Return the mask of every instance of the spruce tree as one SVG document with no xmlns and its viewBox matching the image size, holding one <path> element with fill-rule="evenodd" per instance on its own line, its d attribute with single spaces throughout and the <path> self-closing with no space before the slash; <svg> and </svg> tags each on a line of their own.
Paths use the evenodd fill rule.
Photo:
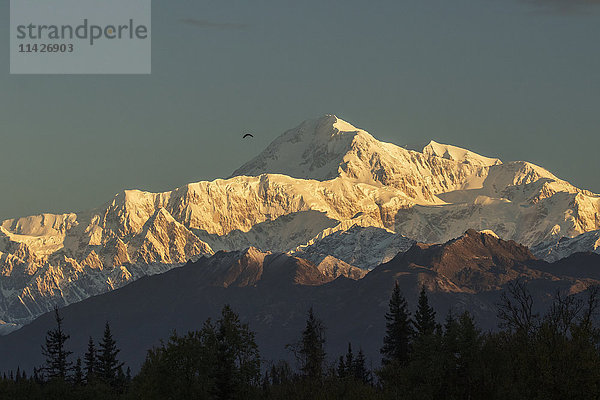
<svg viewBox="0 0 600 400">
<path fill-rule="evenodd" d="M 367 370 L 366 365 L 366 360 L 362 349 L 360 349 L 353 363 L 353 368 L 354 378 L 359 381 L 366 384 L 371 384 L 371 373 Z"/>
<path fill-rule="evenodd" d="M 354 377 L 355 374 L 354 367 L 355 369 L 354 358 L 350 341 L 348 344 L 348 350 L 346 354 L 346 361 L 345 361 L 347 376 L 352 377 Z"/>
<path fill-rule="evenodd" d="M 218 327 L 217 335 L 218 341 L 217 354 L 218 354 L 216 370 L 216 379 L 217 399 L 228 399 L 234 397 L 234 393 L 236 388 L 235 375 L 235 350 L 231 339 L 235 336 L 234 329 L 234 325 L 240 321 L 235 320 L 238 316 L 231 316 L 232 311 L 227 304 L 222 311 L 222 318 Z"/>
<path fill-rule="evenodd" d="M 271 368 L 270 376 L 271 376 L 272 385 L 279 385 L 281 382 L 278 371 L 277 367 L 273 364 Z"/>
<path fill-rule="evenodd" d="M 453 353 L 457 353 L 458 328 L 458 324 L 451 310 L 447 314 L 443 330 L 444 347 L 448 349 L 449 352 Z"/>
<path fill-rule="evenodd" d="M 123 364 L 118 361 L 117 356 L 120 351 L 116 346 L 116 342 L 113 338 L 108 321 L 105 326 L 103 338 L 99 345 L 98 370 L 99 377 L 107 383 L 112 385 L 116 384 L 116 380 L 118 371 L 122 366 Z"/>
<path fill-rule="evenodd" d="M 345 378 L 347 374 L 346 372 L 346 368 L 343 355 L 342 357 L 341 355 L 339 358 L 337 370 L 337 374 L 340 379 L 344 379 Z"/>
<path fill-rule="evenodd" d="M 253 333 L 247 324 L 242 324 L 238 316 L 229 305 L 224 305 L 217 326 L 216 336 L 217 342 L 217 362 L 215 370 L 215 382 L 218 399 L 226 399 L 238 397 L 249 390 L 249 387 L 260 385 L 260 357 Z"/>
<path fill-rule="evenodd" d="M 324 327 L 322 321 L 315 316 L 312 306 L 309 310 L 305 328 L 302 332 L 301 338 L 299 342 L 293 345 L 287 345 L 286 347 L 291 349 L 296 357 L 300 365 L 300 369 L 303 377 L 308 380 L 314 382 L 320 382 L 324 375 L 324 364 L 326 354 L 324 348 L 325 339 L 324 336 Z"/>
<path fill-rule="evenodd" d="M 416 336 L 427 336 L 432 335 L 435 331 L 436 326 L 435 317 L 435 312 L 432 307 L 429 306 L 427 294 L 424 286 L 422 286 L 418 302 L 418 306 L 415 315 L 415 322 L 414 324 L 416 332 L 415 331 Z"/>
<path fill-rule="evenodd" d="M 267 394 L 269 391 L 270 383 L 270 379 L 268 370 L 265 370 L 265 373 L 262 379 L 261 385 L 263 392 L 263 393 Z"/>
<path fill-rule="evenodd" d="M 90 335 L 88 343 L 88 349 L 84 356 L 85 368 L 86 375 L 85 376 L 87 382 L 90 383 L 94 378 L 98 368 L 97 361 L 97 357 L 95 345 L 93 340 Z"/>
<path fill-rule="evenodd" d="M 413 331 L 411 326 L 410 315 L 408 310 L 407 303 L 399 288 L 398 282 L 396 282 L 389 303 L 389 311 L 385 314 L 386 322 L 386 332 L 383 346 L 380 351 L 382 355 L 382 363 L 384 366 L 393 362 L 401 365 L 405 365 L 409 359 L 410 340 Z"/>
<path fill-rule="evenodd" d="M 481 397 L 476 395 L 482 388 L 481 382 L 483 381 L 481 374 L 483 367 L 481 360 L 481 351 L 483 340 L 481 333 L 476 326 L 472 317 L 468 312 L 464 312 L 459 318 L 457 325 L 457 355 L 456 362 L 457 376 L 456 387 L 460 398 L 466 398 Z"/>
<path fill-rule="evenodd" d="M 411 349 L 410 359 L 405 376 L 406 381 L 413 391 L 411 395 L 415 396 L 418 394 L 424 398 L 437 398 L 444 394 L 441 390 L 444 372 L 442 366 L 443 358 L 441 354 L 442 344 L 442 336 L 441 327 L 436 326 L 435 317 L 435 312 L 429 304 L 425 288 L 423 285 L 419 296 L 414 325 L 415 329 Z"/>
<path fill-rule="evenodd" d="M 443 329 L 443 334 L 441 340 L 441 368 L 443 377 L 441 391 L 448 394 L 448 396 L 453 396 L 456 390 L 458 377 L 457 372 L 457 357 L 459 349 L 459 325 L 451 310 L 448 311 Z"/>
<path fill-rule="evenodd" d="M 83 375 L 81 358 L 77 358 L 76 363 L 74 368 L 73 379 L 73 383 L 76 385 L 81 385 L 83 382 Z"/>
<path fill-rule="evenodd" d="M 121 364 L 117 370 L 116 375 L 115 385 L 119 391 L 123 391 L 125 387 L 126 383 L 126 376 L 123 370 L 123 364 Z"/>
<path fill-rule="evenodd" d="M 69 338 L 70 336 L 64 333 L 62 323 L 63 319 L 60 315 L 57 307 L 55 307 L 55 318 L 57 326 L 56 328 L 47 332 L 45 345 L 42 345 L 42 354 L 46 357 L 46 362 L 43 369 L 46 373 L 49 379 L 60 379 L 64 380 L 66 378 L 71 365 L 67 358 L 73 353 L 66 350 L 65 343 Z"/>
</svg>

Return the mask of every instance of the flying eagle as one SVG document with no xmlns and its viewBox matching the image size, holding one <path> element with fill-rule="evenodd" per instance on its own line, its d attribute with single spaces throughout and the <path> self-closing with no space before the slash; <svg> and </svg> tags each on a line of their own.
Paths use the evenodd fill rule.
<svg viewBox="0 0 600 400">
<path fill-rule="evenodd" d="M 252 134 L 248 133 L 247 132 L 244 136 L 243 134 L 243 138 L 252 137 L 254 137 Z"/>
</svg>

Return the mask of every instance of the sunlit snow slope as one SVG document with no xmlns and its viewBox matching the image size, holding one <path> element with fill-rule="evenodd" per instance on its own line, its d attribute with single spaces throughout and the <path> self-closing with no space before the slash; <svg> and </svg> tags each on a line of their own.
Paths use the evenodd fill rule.
<svg viewBox="0 0 600 400">
<path fill-rule="evenodd" d="M 565 237 L 571 237 L 600 228 L 600 196 L 579 189 L 538 166 L 522 161 L 502 163 L 499 159 L 481 156 L 465 149 L 432 142 L 417 150 L 409 150 L 393 144 L 380 142 L 368 133 L 332 115 L 307 121 L 276 139 L 258 156 L 237 170 L 230 178 L 189 184 L 169 192 L 157 193 L 129 190 L 120 193 L 101 207 L 86 212 L 60 215 L 45 214 L 0 222 L 0 319 L 9 323 L 24 323 L 55 306 L 68 304 L 121 286 L 140 277 L 166 271 L 187 261 L 220 250 L 238 250 L 253 246 L 265 251 L 289 252 L 312 259 L 326 272 L 353 266 L 368 268 L 393 256 L 389 251 L 404 251 L 411 240 L 440 243 L 461 235 L 468 229 L 491 230 L 504 239 L 513 239 L 528 246 Z M 380 246 L 386 239 L 390 246 Z"/>
</svg>

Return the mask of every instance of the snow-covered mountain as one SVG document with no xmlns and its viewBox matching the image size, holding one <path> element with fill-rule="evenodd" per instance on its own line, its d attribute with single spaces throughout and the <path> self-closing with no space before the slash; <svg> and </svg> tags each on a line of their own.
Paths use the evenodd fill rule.
<svg viewBox="0 0 600 400">
<path fill-rule="evenodd" d="M 482 177 L 487 166 L 498 164 L 499 160 L 486 158 L 464 150 L 459 160 L 454 160 L 446 154 L 438 156 L 434 150 L 444 146 L 433 142 L 425 148 L 423 152 L 410 151 L 396 145 L 379 141 L 365 131 L 357 128 L 333 115 L 329 115 L 319 119 L 306 121 L 296 128 L 288 131 L 274 141 L 258 156 L 234 172 L 232 176 L 270 174 L 282 174 L 297 178 L 325 181 L 339 177 L 356 182 L 393 187 L 400 190 L 404 197 L 420 204 L 443 204 L 435 195 L 453 190 L 465 189 L 477 184 L 477 179 Z"/>
<path fill-rule="evenodd" d="M 331 114 L 318 119 L 307 121 L 279 137 L 254 159 L 240 168 L 228 179 L 192 183 L 168 192 L 160 193 L 126 190 L 101 207 L 86 212 L 57 215 L 47 214 L 3 221 L 0 225 L 0 318 L 8 323 L 28 321 L 57 304 L 63 305 L 116 288 L 142 276 L 158 273 L 219 250 L 238 250 L 253 246 L 265 251 L 302 252 L 317 264 L 330 275 L 353 266 L 368 268 L 405 248 L 400 235 L 422 242 L 439 243 L 459 236 L 468 229 L 491 230 L 503 238 L 531 245 L 565 236 L 571 237 L 600 228 L 600 196 L 573 186 L 540 167 L 523 161 L 505 163 L 456 147 L 433 142 L 413 150 L 376 140 L 373 136 Z M 342 234 L 353 226 L 374 229 Z"/>
<path fill-rule="evenodd" d="M 557 240 L 552 240 L 544 242 L 532 247 L 532 251 L 537 257 L 545 260 L 551 262 L 567 257 L 572 254 L 580 252 L 594 252 L 600 254 L 600 230 L 593 231 L 584 233 L 573 238 L 563 237 Z"/>
<path fill-rule="evenodd" d="M 331 182 L 341 180 L 396 190 L 397 203 L 382 206 L 382 226 L 416 240 L 428 242 L 441 242 L 457 236 L 470 227 L 480 230 L 489 229 L 504 238 L 516 240 L 527 245 L 532 245 L 547 239 L 565 236 L 571 237 L 597 228 L 600 223 L 600 197 L 588 191 L 579 189 L 542 168 L 524 161 L 502 163 L 499 159 L 484 157 L 467 150 L 434 142 L 414 150 L 378 141 L 366 132 L 330 115 L 316 120 L 307 121 L 280 136 L 255 158 L 234 172 L 233 176 L 269 174 L 283 174 L 294 177 Z M 388 210 L 390 206 L 394 208 L 390 217 Z"/>
<path fill-rule="evenodd" d="M 0 228 L 0 312 L 7 321 L 19 324 L 28 322 L 37 316 L 52 309 L 54 305 L 62 306 L 118 288 L 143 276 L 158 274 L 185 263 L 192 258 L 213 253 L 209 246 L 200 240 L 162 208 L 154 212 L 135 232 L 121 233 L 129 227 L 113 225 L 116 229 L 111 229 L 111 219 L 115 216 L 104 213 L 104 220 L 98 211 L 82 215 L 82 223 L 88 217 L 92 223 L 83 227 L 75 214 L 63 215 L 44 215 L 5 221 Z"/>
<path fill-rule="evenodd" d="M 364 269 L 369 270 L 392 259 L 399 253 L 406 251 L 413 245 L 415 241 L 384 229 L 370 226 L 362 227 L 355 225 L 347 230 L 341 230 L 330 234 L 320 239 L 313 240 L 305 245 L 299 247 L 290 253 L 299 257 L 304 258 L 318 264 L 332 256 L 349 264 Z"/>
</svg>

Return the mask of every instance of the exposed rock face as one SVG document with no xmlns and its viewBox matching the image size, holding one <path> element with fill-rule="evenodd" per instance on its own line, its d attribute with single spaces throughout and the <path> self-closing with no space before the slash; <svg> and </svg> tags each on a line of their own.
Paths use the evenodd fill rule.
<svg viewBox="0 0 600 400">
<path fill-rule="evenodd" d="M 284 285 L 295 284 L 312 286 L 319 285 L 332 281 L 341 276 L 352 279 L 361 279 L 367 272 L 330 257 L 327 263 L 322 263 L 318 266 L 307 260 L 281 253 L 262 252 L 258 249 L 251 247 L 243 251 L 226 252 L 221 251 L 209 258 L 201 258 L 193 264 L 199 274 L 198 285 L 209 285 L 226 287 L 243 287 L 261 285 Z"/>
<path fill-rule="evenodd" d="M 463 236 L 443 244 L 430 245 L 419 243 L 412 246 L 408 251 L 400 254 L 388 263 L 384 265 L 398 273 L 404 271 L 422 271 L 427 273 L 427 278 L 423 281 L 428 287 L 443 291 L 476 293 L 484 291 L 497 290 L 507 283 L 518 278 L 538 279 L 543 275 L 539 271 L 531 269 L 529 265 L 537 260 L 527 248 L 512 241 L 504 241 L 493 235 L 479 232 L 469 229 Z"/>
<path fill-rule="evenodd" d="M 367 274 L 367 270 L 355 267 L 345 262 L 334 257 L 328 255 L 320 261 L 320 262 L 317 266 L 318 270 L 328 279 L 336 279 L 341 276 L 352 279 L 359 279 L 363 278 Z"/>
</svg>

